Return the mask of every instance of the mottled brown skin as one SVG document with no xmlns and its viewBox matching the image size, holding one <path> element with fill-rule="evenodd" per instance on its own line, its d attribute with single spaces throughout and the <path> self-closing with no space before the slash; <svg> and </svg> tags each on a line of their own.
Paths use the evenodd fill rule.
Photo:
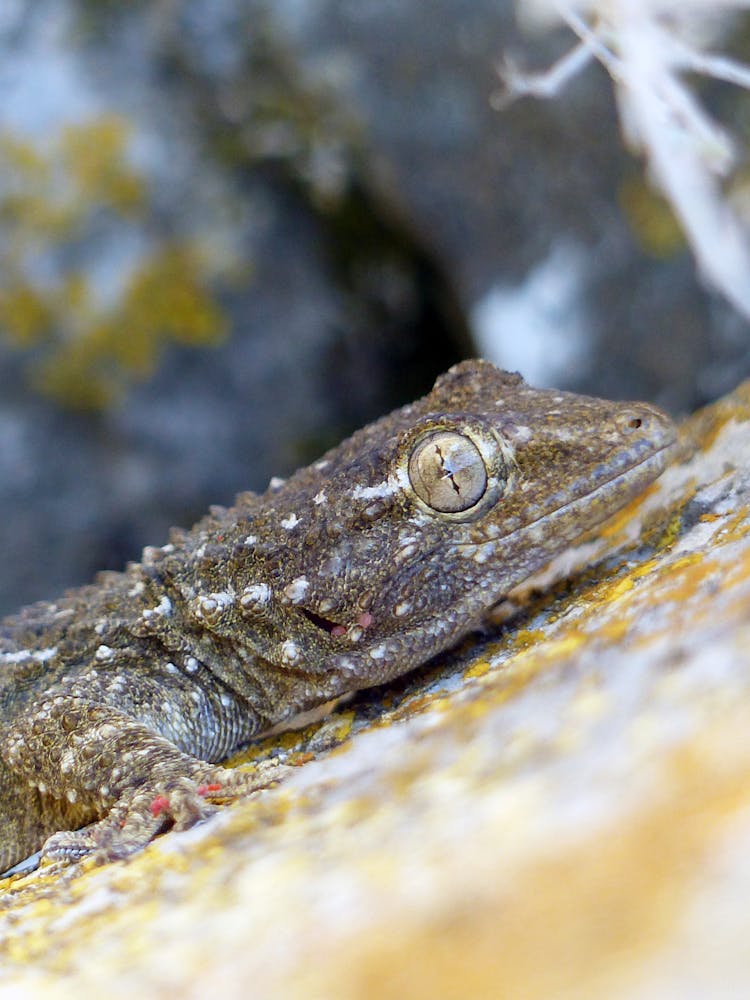
<svg viewBox="0 0 750 1000">
<path fill-rule="evenodd" d="M 143 561 L 65 595 L 59 602 L 37 604 L 4 621 L 0 630 L 0 871 L 41 847 L 50 858 L 74 858 L 94 850 L 103 858 L 125 857 L 168 826 L 186 827 L 210 813 L 214 801 L 253 790 L 280 776 L 281 770 L 252 778 L 214 765 L 255 735 L 315 705 L 403 674 L 457 641 L 510 589 L 635 495 L 663 470 L 675 435 L 668 417 L 647 404 L 620 404 L 553 391 L 539 391 L 484 361 L 461 363 L 439 379 L 430 395 L 364 428 L 316 463 L 260 495 L 241 493 L 232 509 L 216 508 L 189 532 L 174 531 L 168 546 L 145 550 Z"/>
</svg>

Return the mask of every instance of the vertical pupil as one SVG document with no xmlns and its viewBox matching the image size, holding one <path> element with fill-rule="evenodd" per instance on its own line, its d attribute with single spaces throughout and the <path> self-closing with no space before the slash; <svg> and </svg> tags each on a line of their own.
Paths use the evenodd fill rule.
<svg viewBox="0 0 750 1000">
<path fill-rule="evenodd" d="M 438 513 L 455 513 L 465 511 L 475 506 L 484 494 L 487 486 L 487 474 L 483 459 L 477 447 L 469 437 L 457 432 L 437 431 L 417 444 L 411 456 L 408 469 L 410 481 L 415 492 L 422 501 Z"/>
<path fill-rule="evenodd" d="M 446 462 L 439 446 L 435 445 L 435 451 L 438 457 L 439 463 L 443 471 L 442 478 L 450 480 L 453 488 L 456 493 L 460 493 L 461 491 L 459 486 L 455 480 L 454 475 L 454 471 Z"/>
</svg>

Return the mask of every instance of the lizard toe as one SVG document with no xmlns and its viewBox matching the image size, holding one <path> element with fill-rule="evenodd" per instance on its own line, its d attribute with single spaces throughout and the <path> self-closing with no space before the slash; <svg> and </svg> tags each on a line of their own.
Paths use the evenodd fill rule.
<svg viewBox="0 0 750 1000">
<path fill-rule="evenodd" d="M 103 819 L 78 831 L 61 831 L 48 838 L 42 850 L 42 859 L 74 861 L 93 853 L 101 862 L 126 858 L 144 847 L 159 834 L 171 828 L 184 830 L 207 818 L 218 810 L 216 806 L 208 802 L 191 778 L 178 778 L 155 786 L 142 786 L 135 792 L 117 802 Z"/>
<path fill-rule="evenodd" d="M 253 793 L 282 781 L 294 771 L 294 767 L 271 760 L 256 763 L 251 771 L 207 765 L 200 762 L 193 775 L 193 779 L 198 783 L 198 792 L 210 802 L 230 802 Z"/>
<path fill-rule="evenodd" d="M 77 831 L 61 831 L 48 837 L 41 850 L 40 861 L 76 861 L 92 853 L 97 847 L 96 837 L 90 834 L 92 827 Z"/>
<path fill-rule="evenodd" d="M 77 831 L 62 831 L 49 836 L 42 850 L 42 859 L 75 861 L 94 853 L 101 862 L 126 858 L 144 847 L 159 834 L 171 829 L 183 831 L 205 820 L 218 811 L 216 804 L 230 802 L 259 790 L 282 779 L 293 768 L 269 761 L 250 772 L 228 769 L 197 761 L 190 775 L 179 774 L 168 778 L 164 774 L 159 782 L 147 782 L 116 802 L 103 819 Z"/>
</svg>

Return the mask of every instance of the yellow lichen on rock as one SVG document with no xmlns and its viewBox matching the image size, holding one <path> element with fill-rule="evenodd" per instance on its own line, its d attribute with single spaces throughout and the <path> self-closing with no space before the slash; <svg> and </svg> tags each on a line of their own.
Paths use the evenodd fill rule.
<svg viewBox="0 0 750 1000">
<path fill-rule="evenodd" d="M 152 373 L 166 345 L 171 342 L 199 346 L 212 346 L 224 336 L 227 324 L 211 287 L 215 269 L 193 240 L 160 234 L 149 216 L 149 185 L 130 160 L 130 127 L 123 117 L 105 115 L 68 127 L 41 143 L 0 131 L 0 170 L 4 179 L 0 197 L 0 336 L 19 352 L 28 353 L 28 377 L 39 390 L 71 408 L 99 408 L 117 398 L 130 383 Z M 108 252 L 113 257 L 103 292 L 100 269 L 79 265 L 93 257 L 105 262 Z M 122 257 L 123 246 L 131 251 Z"/>
</svg>

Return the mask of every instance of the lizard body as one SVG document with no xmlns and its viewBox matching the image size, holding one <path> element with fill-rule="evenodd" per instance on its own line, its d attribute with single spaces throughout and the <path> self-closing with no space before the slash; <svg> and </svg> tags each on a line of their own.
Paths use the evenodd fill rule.
<svg viewBox="0 0 750 1000">
<path fill-rule="evenodd" d="M 57 603 L 38 603 L 3 621 L 0 634 L 0 872 L 43 845 L 48 858 L 73 858 L 94 850 L 107 859 L 126 855 L 142 846 L 167 825 L 184 828 L 212 811 L 211 799 L 229 798 L 265 783 L 215 765 L 256 735 L 316 705 L 358 689 L 382 683 L 420 665 L 470 631 L 506 592 L 643 489 L 666 465 L 674 438 L 674 427 L 663 413 L 649 405 L 616 403 L 527 386 L 520 377 L 477 360 L 460 364 L 441 377 L 429 395 L 367 426 L 312 465 L 262 494 L 240 494 L 231 509 L 215 508 L 188 532 L 174 530 L 167 546 L 147 550 L 122 573 L 101 573 L 94 584 L 69 592 Z"/>
</svg>

